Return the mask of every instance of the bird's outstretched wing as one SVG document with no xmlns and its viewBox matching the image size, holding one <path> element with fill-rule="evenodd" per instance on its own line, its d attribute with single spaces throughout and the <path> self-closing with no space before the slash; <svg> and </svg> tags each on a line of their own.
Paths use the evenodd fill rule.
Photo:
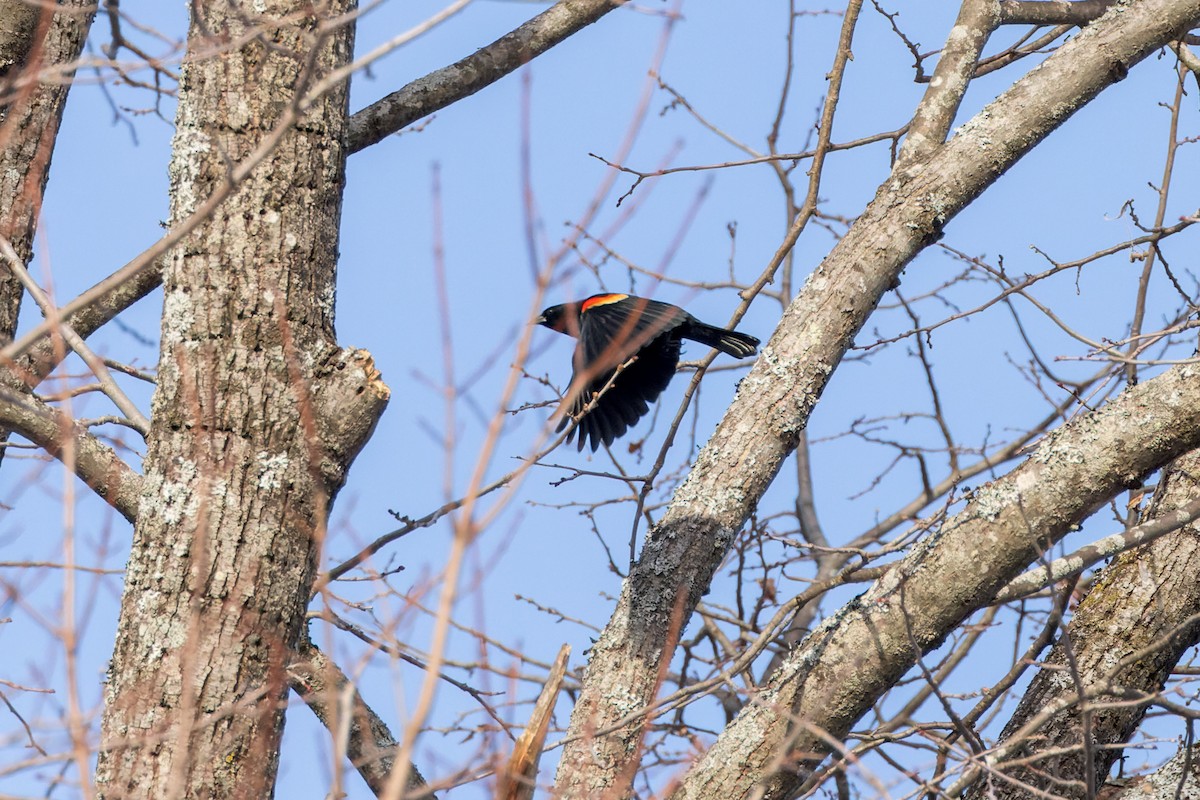
<svg viewBox="0 0 1200 800">
<path fill-rule="evenodd" d="M 593 451 L 621 436 L 645 414 L 673 377 L 680 356 L 680 338 L 670 333 L 691 319 L 687 313 L 675 306 L 655 301 L 621 295 L 601 295 L 584 303 L 580 316 L 580 341 L 576 349 L 573 382 L 583 376 L 584 387 L 571 406 L 571 416 L 579 419 L 577 447 L 581 450 L 589 441 Z M 565 416 L 559 427 L 560 431 L 569 421 Z M 595 407 L 585 413 L 585 409 L 595 400 Z"/>
<path fill-rule="evenodd" d="M 596 371 L 608 370 L 621 364 L 654 339 L 690 320 L 690 315 L 676 306 L 643 298 L 615 294 L 595 296 L 584 302 L 579 320 L 581 349 L 577 351 L 577 363 L 582 356 L 582 364 L 576 363 L 575 368 L 588 367 Z"/>
<path fill-rule="evenodd" d="M 582 450 L 589 441 L 594 452 L 602 444 L 610 444 L 622 435 L 643 416 L 669 383 L 674 374 L 680 355 L 680 339 L 668 333 L 659 335 L 622 366 L 604 371 L 588 382 L 571 405 L 570 417 L 564 417 L 557 428 L 561 431 L 570 421 L 571 417 L 578 418 L 578 449 Z M 589 411 L 584 411 L 594 400 L 596 405 Z"/>
</svg>

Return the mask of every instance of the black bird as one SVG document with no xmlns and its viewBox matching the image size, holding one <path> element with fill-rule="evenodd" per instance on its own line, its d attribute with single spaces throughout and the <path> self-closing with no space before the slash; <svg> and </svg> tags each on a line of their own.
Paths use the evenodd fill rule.
<svg viewBox="0 0 1200 800">
<path fill-rule="evenodd" d="M 578 450 L 589 440 L 594 453 L 602 442 L 608 446 L 649 411 L 649 406 L 669 384 L 679 362 L 682 339 L 694 340 L 740 359 L 755 355 L 760 340 L 747 334 L 702 323 L 678 306 L 625 294 L 604 292 L 576 302 L 552 306 L 544 310 L 535 323 L 579 338 L 574 355 L 573 383 L 582 380 L 582 390 L 577 393 L 557 429 L 561 431 L 573 418 L 578 419 Z M 595 400 L 595 407 L 585 413 L 585 408 Z"/>
</svg>

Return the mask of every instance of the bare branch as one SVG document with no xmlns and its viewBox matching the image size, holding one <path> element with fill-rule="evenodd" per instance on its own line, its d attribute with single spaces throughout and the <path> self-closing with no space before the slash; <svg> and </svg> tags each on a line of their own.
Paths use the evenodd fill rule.
<svg viewBox="0 0 1200 800">
<path fill-rule="evenodd" d="M 1000 24 L 1059 25 L 1067 24 L 1078 26 L 1084 26 L 1098 19 L 1114 4 L 1114 0 L 1000 0 Z"/>
<path fill-rule="evenodd" d="M 902 164 L 927 155 L 944 143 L 970 81 L 973 76 L 981 53 L 989 38 L 1001 22 L 998 0 L 964 0 L 957 19 L 951 30 L 925 94 L 915 113 L 907 135 L 901 147 L 897 161 Z"/>
<path fill-rule="evenodd" d="M 420 78 L 351 116 L 347 146 L 350 154 L 377 143 L 423 117 L 474 93 L 498 80 L 623 4 L 627 0 L 560 0 L 556 4 L 508 34 L 455 63 Z"/>
<path fill-rule="evenodd" d="M 142 486 L 142 478 L 112 450 L 61 413 L 33 398 L 0 387 L 0 425 L 17 432 L 39 445 L 51 455 L 61 460 L 69 455 L 77 476 L 132 523 L 136 517 Z"/>
<path fill-rule="evenodd" d="M 1195 579 L 1200 563 L 1200 536 L 1190 523 L 1200 511 L 1200 452 L 1191 452 L 1178 459 L 1164 475 L 1144 524 L 1129 531 L 1129 535 L 1158 522 L 1170 533 L 1135 551 L 1127 551 L 1102 571 L 1003 731 L 997 752 L 972 772 L 983 773 L 967 797 L 1027 798 L 1029 789 L 1048 791 L 1067 797 L 1081 797 L 1077 786 L 1090 787 L 1110 769 L 1147 710 L 1163 688 L 1172 667 L 1200 635 L 1200 586 Z M 1019 768 L 1004 770 L 1004 766 L 1028 753 Z M 1142 702 L 1128 702 L 1134 695 L 1143 698 Z M 1085 702 L 1070 703 L 1071 694 Z M 1072 680 L 1062 680 L 1065 668 Z"/>
<path fill-rule="evenodd" d="M 315 645 L 305 632 L 297 646 L 297 660 L 288 665 L 288 677 L 291 687 L 303 700 L 334 737 L 336 746 L 343 752 L 376 795 L 382 797 L 394 764 L 394 756 L 397 743 L 386 723 L 364 700 L 349 677 Z M 407 791 L 419 791 L 427 783 L 415 766 L 410 766 Z"/>
<path fill-rule="evenodd" d="M 765 797 L 786 797 L 827 749 L 826 736 L 838 741 L 891 683 L 1030 562 L 1131 481 L 1200 443 L 1200 368 L 1178 367 L 1129 391 L 1095 412 L 1079 416 L 1044 441 L 1035 454 L 1019 468 L 975 493 L 964 510 L 947 521 L 861 597 L 834 614 L 797 649 L 685 779 L 676 797 L 747 792 L 754 786 L 766 787 Z M 738 776 L 712 770 L 720 762 L 744 765 Z M 782 763 L 779 754 L 792 751 L 812 754 Z"/>
</svg>

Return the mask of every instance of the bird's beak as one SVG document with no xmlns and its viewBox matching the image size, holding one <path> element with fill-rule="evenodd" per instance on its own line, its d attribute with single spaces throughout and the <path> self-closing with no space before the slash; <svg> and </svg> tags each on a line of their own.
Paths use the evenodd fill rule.
<svg viewBox="0 0 1200 800">
<path fill-rule="evenodd" d="M 532 320 L 531 324 L 540 325 L 544 325 L 547 321 L 544 315 L 540 315 Z"/>
</svg>

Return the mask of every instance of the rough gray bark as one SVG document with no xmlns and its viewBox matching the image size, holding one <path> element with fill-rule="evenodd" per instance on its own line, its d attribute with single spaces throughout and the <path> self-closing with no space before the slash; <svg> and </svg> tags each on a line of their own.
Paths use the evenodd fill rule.
<svg viewBox="0 0 1200 800">
<path fill-rule="evenodd" d="M 19 75 L 25 65 L 38 37 L 39 19 L 44 18 L 48 21 L 50 16 L 45 9 L 39 10 L 37 6 L 24 0 L 0 0 L 0 79 L 3 79 L 4 96 L 0 96 L 0 104 L 7 106 L 15 77 Z"/>
<path fill-rule="evenodd" d="M 1113 5 L 1115 0 L 1070 0 L 1066 3 L 1059 0 L 1001 0 L 1000 7 L 1005 23 L 1014 24 L 1045 25 L 1054 25 L 1066 23 L 1078 25 L 1088 24 L 1101 16 Z"/>
<path fill-rule="evenodd" d="M 1140 696 L 1149 701 L 1162 689 L 1171 669 L 1200 636 L 1200 533 L 1192 524 L 1142 547 L 1122 554 L 1102 572 L 1025 694 L 1002 734 L 1003 755 L 989 761 L 987 770 L 968 795 L 969 800 L 1040 797 L 1045 792 L 1064 798 L 1092 797 L 1121 753 L 1120 747 L 1136 730 L 1148 706 L 1130 701 Z M 1177 460 L 1164 475 L 1148 516 L 1154 519 L 1200 498 L 1200 453 L 1192 452 Z M 1004 760 L 1030 754 L 1037 760 L 1018 769 L 1004 767 Z M 1059 707 L 1060 711 L 1045 717 L 1045 710 Z"/>
<path fill-rule="evenodd" d="M 164 307 L 160 364 L 143 488 L 107 690 L 97 782 L 104 797 L 270 797 L 273 789 L 288 681 L 286 670 L 301 632 L 329 504 L 360 442 L 327 443 L 330 434 L 365 438 L 388 395 L 368 359 L 337 347 L 333 340 L 334 282 L 344 168 L 347 85 L 337 80 L 323 96 L 301 98 L 307 87 L 349 61 L 353 45 L 352 0 L 314 6 L 301 0 L 255 3 L 256 17 L 239 1 L 193 3 L 188 56 L 183 70 L 171 173 L 171 222 L 176 225 L 205 201 L 238 161 L 273 139 L 274 148 L 226 203 L 172 250 L 164 268 Z M 322 417 L 332 404 L 354 422 L 342 427 Z M 362 415 L 344 406 L 346 402 L 368 406 Z"/>
<path fill-rule="evenodd" d="M 6 159 L 4 173 L 12 184 L 0 184 L 0 191 L 6 191 L 16 218 L 9 237 L 20 255 L 28 260 L 32 229 L 45 180 L 50 151 L 68 86 L 61 84 L 61 72 L 45 86 L 25 81 L 28 72 L 22 69 L 31 56 L 47 66 L 69 63 L 78 57 L 96 7 L 74 0 L 60 4 L 67 8 L 55 16 L 48 5 L 43 13 L 25 0 L 0 0 L 0 76 L 8 77 L 0 102 L 8 102 L 25 116 L 13 116 L 4 131 L 5 156 L 14 155 L 33 159 L 24 166 Z M 144 480 L 107 447 L 84 429 L 76 429 L 72 421 L 26 394 L 45 378 L 61 360 L 61 349 L 45 335 L 15 363 L 0 370 L 0 425 L 11 426 L 58 458 L 63 458 L 89 486 L 131 521 L 137 516 L 144 488 Z M 307 359 L 303 364 L 288 364 L 298 381 L 312 378 L 311 396 L 298 401 L 299 407 L 311 402 L 311 408 L 301 408 L 303 431 L 319 438 L 319 447 L 311 442 L 307 455 L 329 495 L 344 481 L 346 470 L 372 429 L 386 399 L 386 391 L 365 352 L 332 348 L 332 309 L 327 309 L 329 336 L 325 346 L 315 342 L 284 342 L 284 350 L 311 347 L 316 355 L 325 352 L 325 360 L 311 376 Z M 386 136 L 388 123 L 402 126 L 413 120 L 396 122 L 397 116 L 373 117 L 386 107 L 389 115 L 397 111 L 422 117 L 493 82 L 622 4 L 622 0 L 565 0 L 480 52 L 403 89 L 381 105 L 365 110 L 358 120 L 375 119 L 372 128 Z M 234 122 L 234 130 L 221 130 L 227 123 L 218 118 L 221 111 L 205 120 L 200 112 L 189 126 L 181 112 L 179 142 L 192 147 L 197 143 L 182 136 L 199 131 L 213 147 L 187 158 L 178 158 L 174 166 L 176 178 L 172 186 L 176 191 L 172 206 L 172 225 L 178 225 L 212 187 L 216 178 L 270 128 L 282 106 L 276 106 L 261 114 L 245 115 Z M 101 282 L 112 286 L 105 292 L 88 292 L 94 298 L 68 315 L 65 321 L 77 332 L 85 337 L 162 283 L 157 263 L 151 268 L 139 270 L 129 280 Z M 111 726 L 135 737 L 139 729 L 150 729 L 151 740 L 168 729 L 177 733 L 181 724 L 168 720 L 169 714 L 158 714 L 124 691 L 115 678 L 110 688 L 119 702 L 112 707 L 106 722 L 106 735 L 112 743 Z M 269 217 L 285 199 L 263 187 L 256 197 L 244 194 L 221 213 L 250 216 L 265 213 L 267 229 L 278 223 Z M 200 424 L 202 431 L 210 426 L 209 417 L 237 417 L 238 411 L 202 408 L 196 395 L 201 385 L 194 380 L 191 387 L 174 386 L 176 407 L 184 395 L 190 394 L 196 416 L 206 416 Z M 228 243 L 218 223 L 190 237 L 183 247 L 217 252 Z M 207 67 L 188 64 L 183 87 L 183 97 L 199 104 L 215 100 L 217 93 L 211 90 L 207 98 L 199 97 L 195 83 L 206 78 Z M 110 796 L 123 796 L 126 788 L 115 789 L 113 785 L 121 783 L 120 768 L 113 768 L 115 749 L 109 748 L 97 776 Z M 213 322 L 206 333 L 186 332 L 192 346 L 205 340 L 226 342 L 241 335 Z M 282 187 L 303 176 L 303 166 L 291 172 L 279 168 L 279 160 L 257 173 L 271 172 L 268 180 L 276 179 Z M 246 297 L 255 293 L 243 287 L 230 287 L 228 295 L 237 297 L 228 307 L 253 307 L 257 303 L 261 312 L 265 299 L 261 294 L 246 304 Z M 204 22 L 205 33 L 216 32 L 218 37 L 226 30 L 255 25 L 255 18 L 245 18 L 226 29 L 220 27 L 221 10 L 203 9 L 204 13 L 219 24 L 214 28 Z M 195 498 L 195 490 L 205 491 L 210 486 L 188 487 L 179 503 L 189 517 L 200 507 L 220 515 Z M 236 55 L 256 81 L 263 55 L 252 47 Z M 260 95 L 276 102 L 291 95 L 286 73 L 282 82 L 269 85 Z M 186 768 L 164 755 L 159 763 L 147 768 L 147 775 L 172 769 L 181 782 Z M 124 634 L 127 639 L 138 618 L 158 623 L 161 618 L 154 609 L 139 615 L 126 616 Z M 217 39 L 203 43 L 194 36 L 198 29 L 193 26 L 192 57 L 204 59 L 206 49 L 220 46 Z M 181 294 L 191 301 L 211 287 L 180 280 Z M 336 253 L 336 242 L 318 227 L 316 236 L 310 238 L 326 253 Z M 316 166 L 311 173 L 320 175 L 320 181 L 340 192 L 340 166 L 337 179 L 329 179 L 326 166 Z M 327 305 L 332 296 L 332 272 L 326 282 L 324 275 L 316 283 L 328 283 L 328 287 L 310 293 L 320 295 L 315 303 Z M 199 357 L 185 363 L 177 347 L 175 361 L 196 372 L 211 365 Z M 303 56 L 312 40 L 312 30 L 298 48 L 283 34 L 275 38 Z M 333 270 L 331 259 L 300 257 L 298 261 Z M 130 564 L 142 568 L 156 557 L 153 553 L 139 552 Z M 13 325 L 22 290 L 14 282 L 14 291 L 6 295 L 11 299 Z M 172 702 L 196 704 L 195 698 L 175 697 L 176 686 L 162 688 Z M 273 347 L 296 330 L 290 326 L 269 336 Z M 283 235 L 312 230 L 306 221 L 298 221 Z M 312 198 L 320 193 L 310 192 L 299 202 L 320 208 L 323 200 Z M 210 384 L 215 392 L 233 391 L 231 383 L 217 380 Z M 198 554 L 174 553 L 173 569 Z M 160 589 L 179 578 L 154 574 Z M 161 488 L 152 483 L 146 499 L 160 500 Z M 334 129 L 308 129 L 314 142 Z M 159 631 L 179 632 L 177 620 L 160 625 Z M 143 650 L 152 653 L 154 631 L 149 631 Z M 248 262 L 260 256 L 247 247 L 240 254 Z M 252 93 L 249 81 L 236 92 L 246 99 Z M 145 580 L 130 585 L 130 592 L 145 591 Z M 227 402 L 227 398 L 207 398 L 217 407 Z M 172 520 L 157 527 L 174 529 L 173 523 L 191 520 Z M 123 664 L 129 667 L 128 676 L 137 676 L 137 665 Z M 281 286 L 288 286 L 292 278 L 277 276 Z M 206 535 L 210 532 L 202 520 L 196 528 Z M 162 610 L 166 601 L 157 596 L 155 609 Z M 197 582 L 189 585 L 189 590 L 204 593 Z M 138 543 L 146 550 L 152 546 L 141 536 Z M 123 703 L 135 706 L 118 712 L 115 706 Z M 228 215 L 222 221 L 231 228 L 237 228 Z M 188 381 L 188 376 L 170 375 L 171 380 Z M 154 782 L 138 788 L 153 793 Z M 180 274 L 193 267 L 195 261 L 177 270 Z M 124 668 L 118 651 L 117 672 Z M 13 136 L 19 119 L 21 137 Z M 292 245 L 296 252 L 301 252 L 304 244 Z M 234 427 L 234 441 L 243 434 Z M 141 678 L 129 677 L 128 683 L 138 683 Z M 285 302 L 291 303 L 294 295 L 289 291 Z M 186 531 L 177 537 L 186 541 L 189 537 Z M 169 325 L 180 324 L 180 319 L 168 320 Z M 179 176 L 185 169 L 196 174 Z M 357 141 L 355 149 L 365 146 L 365 142 Z M 200 558 L 217 558 L 213 552 Z M 201 257 L 193 252 L 184 259 Z M 25 224 L 29 232 L 16 230 Z M 336 210 L 331 224 L 336 229 Z M 308 79 L 320 76 L 321 68 Z M 278 666 L 278 658 L 271 662 L 273 668 Z M 342 102 L 334 93 L 333 103 Z M 214 698 L 220 693 L 214 690 L 209 696 Z M 179 414 L 171 424 L 179 424 Z M 128 655 L 132 662 L 140 656 Z M 370 749 L 370 741 L 360 744 Z M 192 640 L 201 633 L 191 632 Z M 187 461 L 187 467 L 200 462 Z M 184 426 L 196 423 L 191 418 Z M 168 667 L 183 667 L 173 662 Z M 209 294 L 221 295 L 223 289 Z M 335 152 L 333 161 L 342 156 Z M 220 433 L 220 423 L 213 428 Z M 196 709 L 183 709 L 194 714 Z"/>
<path fill-rule="evenodd" d="M 792 449 L 830 375 L 883 293 L 898 280 L 901 270 L 923 247 L 936 240 L 946 223 L 1048 134 L 1132 66 L 1200 19 L 1200 0 L 1147 0 L 1117 5 L 998 98 L 928 158 L 914 160 L 895 172 L 832 252 L 813 273 L 742 385 L 737 397 L 658 524 L 648 532 L 643 553 L 625 583 L 612 618 L 593 650 L 558 771 L 557 789 L 564 797 L 622 796 L 638 765 L 641 724 L 624 719 L 646 707 L 655 696 L 660 665 L 671 658 L 677 636 L 734 538 Z M 742 763 L 734 756 L 707 764 L 709 769 Z M 753 786 L 765 773 L 747 770 Z M 756 738 L 737 725 L 741 737 Z"/>
<path fill-rule="evenodd" d="M 1123 786 L 1107 786 L 1097 795 L 1102 800 L 1200 800 L 1200 760 L 1190 742 L 1181 747 L 1173 758 L 1152 774 L 1137 777 Z"/>
</svg>

